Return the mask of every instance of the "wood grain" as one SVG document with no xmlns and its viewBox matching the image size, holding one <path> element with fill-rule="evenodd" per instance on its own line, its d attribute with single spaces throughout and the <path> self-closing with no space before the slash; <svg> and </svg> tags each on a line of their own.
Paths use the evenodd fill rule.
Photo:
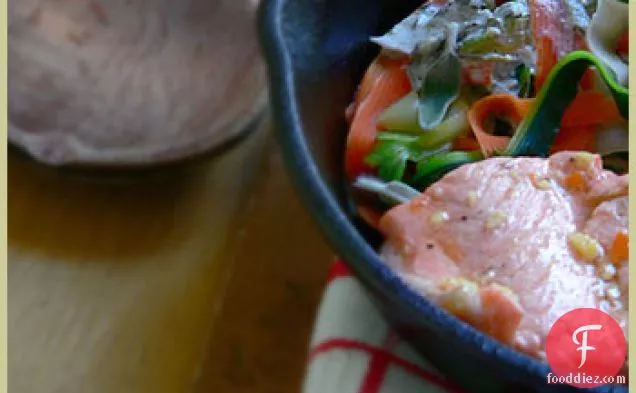
<svg viewBox="0 0 636 393">
<path fill-rule="evenodd" d="M 224 386 L 219 392 L 241 392 L 246 383 L 256 387 L 252 378 L 265 378 L 263 393 L 277 384 L 281 391 L 295 391 L 288 383 L 300 381 L 305 346 L 329 253 L 295 199 L 280 165 L 262 159 L 267 133 L 261 129 L 233 151 L 180 176 L 132 184 L 102 184 L 54 174 L 11 157 L 9 165 L 9 391 L 15 393 L 160 393 L 191 392 L 198 374 L 210 386 Z M 283 341 L 287 355 L 269 355 L 262 351 L 275 341 Z M 283 376 L 269 371 L 277 364 L 286 371 Z M 276 323 L 284 317 L 291 332 Z M 240 351 L 244 364 L 230 357 Z M 235 221 L 239 209 L 249 216 Z M 211 366 L 201 367 L 204 357 Z M 259 179 L 256 189 L 253 182 L 255 176 Z"/>
<path fill-rule="evenodd" d="M 268 150 L 268 158 L 259 178 L 250 202 L 238 221 L 239 231 L 229 249 L 233 254 L 228 287 L 208 349 L 208 357 L 202 367 L 195 393 L 299 393 L 306 364 L 306 357 L 315 315 L 333 255 L 314 223 L 299 201 L 286 176 L 278 150 L 273 145 Z"/>
<path fill-rule="evenodd" d="M 213 393 L 298 393 L 314 316 L 332 254 L 294 194 L 266 126 L 261 128 L 233 151 L 178 176 L 124 184 L 104 184 L 57 174 L 10 156 L 9 171 L 9 393 Z"/>
</svg>

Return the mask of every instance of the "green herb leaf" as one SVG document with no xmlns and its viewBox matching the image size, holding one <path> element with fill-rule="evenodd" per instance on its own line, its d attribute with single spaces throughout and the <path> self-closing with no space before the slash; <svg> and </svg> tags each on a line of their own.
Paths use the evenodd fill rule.
<svg viewBox="0 0 636 393">
<path fill-rule="evenodd" d="M 419 142 L 419 138 L 412 135 L 389 132 L 384 132 L 377 135 L 378 142 L 375 148 L 365 159 L 367 163 L 378 170 L 378 175 L 381 179 L 389 181 L 396 180 L 404 180 L 406 177 L 406 170 L 409 162 L 416 164 L 422 160 L 439 153 L 448 151 L 452 144 L 448 143 L 432 149 L 423 148 Z M 409 183 L 408 178 L 405 182 Z"/>
<path fill-rule="evenodd" d="M 402 179 L 406 170 L 407 162 L 413 153 L 410 144 L 404 142 L 392 140 L 387 140 L 379 142 L 375 149 L 367 156 L 365 161 L 370 165 L 378 168 L 378 175 L 381 179 L 389 181 Z"/>
<path fill-rule="evenodd" d="M 415 186 L 419 189 L 424 189 L 440 179 L 449 172 L 465 164 L 476 162 L 483 159 L 483 154 L 479 151 L 468 152 L 458 151 L 454 151 L 436 155 L 419 161 L 416 168 L 416 173 L 411 182 L 411 184 Z"/>
</svg>

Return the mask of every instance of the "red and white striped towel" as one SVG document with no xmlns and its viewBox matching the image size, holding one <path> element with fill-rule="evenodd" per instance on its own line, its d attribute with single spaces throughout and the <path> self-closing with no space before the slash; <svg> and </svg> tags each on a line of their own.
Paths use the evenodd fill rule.
<svg viewBox="0 0 636 393">
<path fill-rule="evenodd" d="M 461 393 L 461 390 L 443 377 L 405 342 L 399 339 L 379 313 L 360 283 L 352 275 L 344 263 L 338 260 L 331 269 L 327 287 L 318 314 L 311 343 L 311 349 L 308 368 L 304 383 L 303 393 Z"/>
</svg>

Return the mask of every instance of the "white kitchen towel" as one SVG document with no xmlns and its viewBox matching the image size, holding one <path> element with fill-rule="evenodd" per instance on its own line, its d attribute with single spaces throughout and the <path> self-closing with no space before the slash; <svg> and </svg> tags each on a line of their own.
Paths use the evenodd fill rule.
<svg viewBox="0 0 636 393">
<path fill-rule="evenodd" d="M 461 393 L 462 391 L 440 374 L 408 345 L 396 335 L 376 308 L 362 286 L 341 260 L 337 260 L 331 269 L 326 290 L 317 317 L 312 339 L 308 365 L 302 393 Z"/>
</svg>

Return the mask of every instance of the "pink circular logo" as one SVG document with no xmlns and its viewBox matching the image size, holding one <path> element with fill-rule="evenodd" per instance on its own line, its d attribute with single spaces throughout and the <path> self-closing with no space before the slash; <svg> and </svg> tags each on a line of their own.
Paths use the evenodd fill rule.
<svg viewBox="0 0 636 393">
<path fill-rule="evenodd" d="M 617 322 L 608 314 L 596 309 L 588 308 L 583 308 L 570 311 L 557 320 L 550 330 L 546 342 L 546 353 L 548 362 L 555 375 L 548 375 L 548 383 L 564 383 L 581 388 L 590 388 L 612 383 L 621 383 L 621 379 L 616 377 L 625 361 L 627 350 L 626 340 L 623 331 Z"/>
</svg>

